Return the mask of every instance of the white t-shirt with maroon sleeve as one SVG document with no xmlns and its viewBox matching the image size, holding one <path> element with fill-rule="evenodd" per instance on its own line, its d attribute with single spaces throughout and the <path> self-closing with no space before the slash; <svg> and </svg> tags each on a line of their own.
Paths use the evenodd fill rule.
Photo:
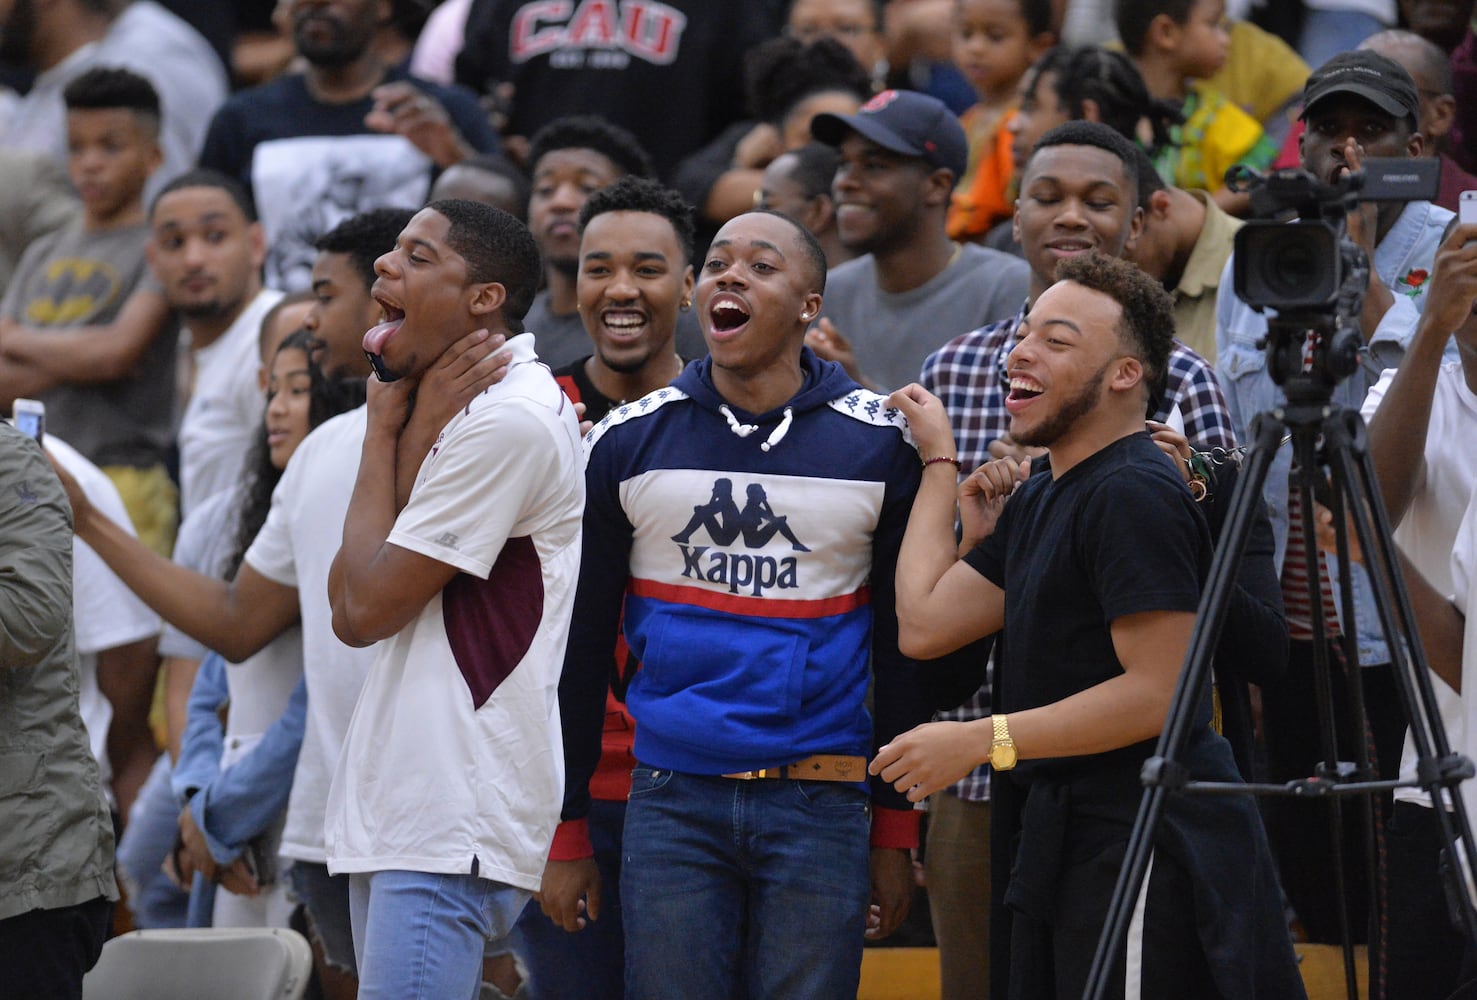
<svg viewBox="0 0 1477 1000">
<path fill-rule="evenodd" d="M 531 334 L 511 339 L 514 361 L 508 376 L 451 420 L 426 459 L 388 541 L 461 571 L 399 634 L 382 642 L 355 710 L 328 800 L 328 864 L 333 873 L 398 870 L 477 875 L 530 890 L 538 887 L 562 803 L 563 762 L 557 693 L 579 565 L 584 490 L 583 455 L 574 408 L 534 354 Z"/>
</svg>

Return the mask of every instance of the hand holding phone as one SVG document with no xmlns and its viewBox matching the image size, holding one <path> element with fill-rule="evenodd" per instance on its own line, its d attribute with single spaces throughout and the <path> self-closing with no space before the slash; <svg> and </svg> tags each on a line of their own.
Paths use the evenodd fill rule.
<svg viewBox="0 0 1477 1000">
<path fill-rule="evenodd" d="M 22 398 L 16 398 L 13 403 L 12 410 L 14 423 L 18 430 L 40 443 L 44 439 L 45 425 L 45 405 L 40 401 Z"/>
</svg>

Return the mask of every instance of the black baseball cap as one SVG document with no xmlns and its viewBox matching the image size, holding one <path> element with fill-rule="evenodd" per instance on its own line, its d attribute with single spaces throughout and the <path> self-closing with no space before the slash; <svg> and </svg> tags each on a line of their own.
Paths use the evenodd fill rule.
<svg viewBox="0 0 1477 1000">
<path fill-rule="evenodd" d="M 855 132 L 893 152 L 922 159 L 931 165 L 952 170 L 956 184 L 966 171 L 968 160 L 968 148 L 965 133 L 957 117 L 943 102 L 931 96 L 912 91 L 886 90 L 871 98 L 854 115 L 819 114 L 811 122 L 811 133 L 816 140 L 831 146 L 839 146 L 849 132 Z"/>
<path fill-rule="evenodd" d="M 1305 119 L 1316 103 L 1329 96 L 1346 93 L 1361 97 L 1397 118 L 1408 119 L 1414 125 L 1419 119 L 1419 93 L 1411 76 L 1402 66 L 1387 57 L 1368 50 L 1356 50 L 1335 55 L 1311 75 L 1306 84 L 1301 118 Z"/>
</svg>

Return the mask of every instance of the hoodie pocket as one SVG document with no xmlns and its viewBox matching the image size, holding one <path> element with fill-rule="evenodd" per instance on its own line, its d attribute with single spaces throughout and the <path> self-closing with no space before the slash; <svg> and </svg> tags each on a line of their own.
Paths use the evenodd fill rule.
<svg viewBox="0 0 1477 1000">
<path fill-rule="evenodd" d="M 647 646 L 633 696 L 647 703 L 654 731 L 667 730 L 665 737 L 698 746 L 713 748 L 786 727 L 799 715 L 809 644 L 807 636 L 798 630 L 761 620 L 678 613 L 668 616 Z"/>
</svg>

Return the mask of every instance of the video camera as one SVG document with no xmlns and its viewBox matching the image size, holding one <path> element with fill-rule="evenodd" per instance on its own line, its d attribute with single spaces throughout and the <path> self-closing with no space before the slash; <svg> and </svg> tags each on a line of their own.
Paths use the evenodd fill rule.
<svg viewBox="0 0 1477 1000">
<path fill-rule="evenodd" d="M 1362 201 L 1434 200 L 1439 186 L 1439 160 L 1408 158 L 1368 158 L 1360 171 L 1346 173 L 1334 184 L 1325 183 L 1302 169 L 1285 169 L 1262 175 L 1242 166 L 1231 169 L 1226 178 L 1231 190 L 1251 193 L 1252 217 L 1235 236 L 1234 290 L 1238 297 L 1260 312 L 1269 308 L 1268 371 L 1279 386 L 1301 373 L 1330 388 L 1356 370 L 1363 339 L 1358 323 L 1370 272 L 1366 252 L 1346 236 L 1346 216 Z M 1304 365 L 1306 333 L 1316 333 L 1311 364 Z M 1284 221 L 1295 212 L 1295 221 Z"/>
</svg>

